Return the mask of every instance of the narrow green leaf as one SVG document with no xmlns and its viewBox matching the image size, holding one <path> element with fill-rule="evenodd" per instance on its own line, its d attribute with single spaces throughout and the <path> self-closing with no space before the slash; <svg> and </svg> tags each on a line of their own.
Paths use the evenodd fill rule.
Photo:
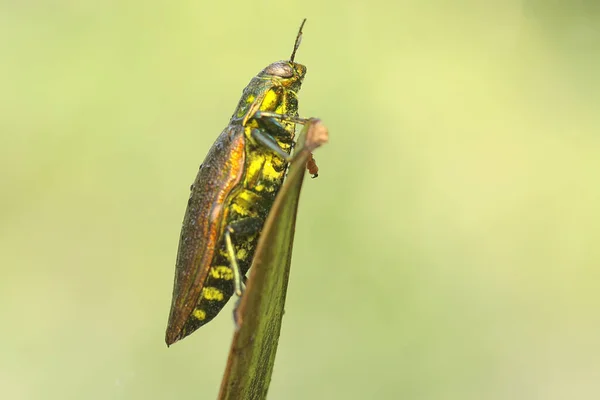
<svg viewBox="0 0 600 400">
<path fill-rule="evenodd" d="M 224 376 L 222 381 L 219 400 L 257 400 L 266 398 L 271 377 L 279 338 L 289 277 L 298 201 L 307 164 L 313 150 L 328 141 L 328 131 L 319 119 L 311 119 L 299 135 L 296 147 L 298 149 L 290 166 L 287 177 L 279 192 L 265 224 L 259 240 L 245 292 L 236 311 L 236 318 L 239 327 L 234 335 Z"/>
</svg>

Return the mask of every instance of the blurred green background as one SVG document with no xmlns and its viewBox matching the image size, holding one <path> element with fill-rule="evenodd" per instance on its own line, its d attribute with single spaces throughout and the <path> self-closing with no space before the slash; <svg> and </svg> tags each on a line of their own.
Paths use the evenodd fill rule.
<svg viewBox="0 0 600 400">
<path fill-rule="evenodd" d="M 600 138 L 600 12 L 597 1 L 388 1 L 303 2 L 91 1 L 0 2 L 0 269 L 0 399 L 213 399 L 217 394 L 233 331 L 231 306 L 213 322 L 168 350 L 164 343 L 178 239 L 189 187 L 208 149 L 228 121 L 249 78 L 271 62 L 288 57 L 301 19 L 308 18 L 297 60 L 309 68 L 300 97 L 301 115 L 321 117 L 330 129 L 331 142 L 316 153 L 321 177 L 304 183 L 286 312 L 269 398 L 274 399 L 592 399 L 600 398 Z"/>
</svg>

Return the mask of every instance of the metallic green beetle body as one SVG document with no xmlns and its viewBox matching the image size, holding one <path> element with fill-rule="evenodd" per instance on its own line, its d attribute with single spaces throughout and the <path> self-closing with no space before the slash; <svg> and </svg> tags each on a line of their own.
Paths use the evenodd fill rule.
<svg viewBox="0 0 600 400">
<path fill-rule="evenodd" d="M 190 334 L 216 316 L 234 293 L 236 272 L 244 277 L 251 265 L 256 245 L 262 228 L 283 180 L 288 163 L 283 157 L 289 155 L 293 146 L 298 112 L 297 93 L 301 86 L 306 70 L 304 66 L 293 61 L 301 33 L 302 25 L 290 61 L 280 61 L 269 65 L 249 82 L 228 125 L 214 143 L 201 166 L 193 185 L 183 223 L 178 251 L 172 304 L 166 334 L 166 344 L 170 345 Z M 282 118 L 274 118 L 275 113 Z"/>
</svg>

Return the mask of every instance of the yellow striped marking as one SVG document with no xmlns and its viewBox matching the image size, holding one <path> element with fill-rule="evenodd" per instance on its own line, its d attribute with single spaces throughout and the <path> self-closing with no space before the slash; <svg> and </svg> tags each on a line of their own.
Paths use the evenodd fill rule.
<svg viewBox="0 0 600 400">
<path fill-rule="evenodd" d="M 228 280 L 232 280 L 234 276 L 233 277 L 233 272 L 231 268 L 226 266 L 215 266 L 210 269 L 210 276 L 216 279 Z"/>
<path fill-rule="evenodd" d="M 203 290 L 203 298 L 207 300 L 211 300 L 222 301 L 224 298 L 223 292 L 220 290 L 214 287 L 204 287 Z"/>
<path fill-rule="evenodd" d="M 240 260 L 244 260 L 247 258 L 248 254 L 247 250 L 243 248 L 240 248 L 237 253 L 236 256 L 237 259 Z"/>
<path fill-rule="evenodd" d="M 265 110 L 269 110 L 273 108 L 277 104 L 279 100 L 279 96 L 277 92 L 271 89 L 266 92 L 266 93 L 261 105 L 260 109 L 264 111 Z"/>
<path fill-rule="evenodd" d="M 250 213 L 249 212 L 248 208 L 238 204 L 234 203 L 230 205 L 232 206 L 231 207 L 234 212 L 241 215 L 242 216 L 246 216 Z"/>
</svg>

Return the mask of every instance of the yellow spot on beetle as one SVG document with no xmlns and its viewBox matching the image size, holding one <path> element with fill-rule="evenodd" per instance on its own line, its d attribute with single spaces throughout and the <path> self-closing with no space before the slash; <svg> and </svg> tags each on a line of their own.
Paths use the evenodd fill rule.
<svg viewBox="0 0 600 400">
<path fill-rule="evenodd" d="M 246 249 L 242 248 L 240 249 L 239 249 L 236 255 L 236 258 L 239 260 L 245 260 L 248 255 L 248 253 Z"/>
<path fill-rule="evenodd" d="M 246 216 L 248 213 L 248 209 L 238 204 L 233 203 L 232 205 L 231 203 L 231 208 L 234 212 L 243 216 Z"/>
<path fill-rule="evenodd" d="M 203 297 L 207 300 L 211 300 L 222 301 L 224 297 L 223 292 L 220 290 L 214 287 L 204 287 L 203 290 Z"/>
<path fill-rule="evenodd" d="M 273 108 L 278 102 L 279 100 L 279 96 L 277 92 L 271 89 L 267 91 L 264 98 L 260 109 L 263 110 L 269 110 Z"/>
<path fill-rule="evenodd" d="M 210 276 L 216 279 L 228 280 L 232 280 L 233 278 L 233 272 L 230 267 L 224 266 L 215 266 L 210 269 Z"/>
<path fill-rule="evenodd" d="M 202 321 L 203 320 L 206 318 L 206 314 L 204 310 L 199 309 L 195 309 L 192 314 L 195 318 Z"/>
</svg>

